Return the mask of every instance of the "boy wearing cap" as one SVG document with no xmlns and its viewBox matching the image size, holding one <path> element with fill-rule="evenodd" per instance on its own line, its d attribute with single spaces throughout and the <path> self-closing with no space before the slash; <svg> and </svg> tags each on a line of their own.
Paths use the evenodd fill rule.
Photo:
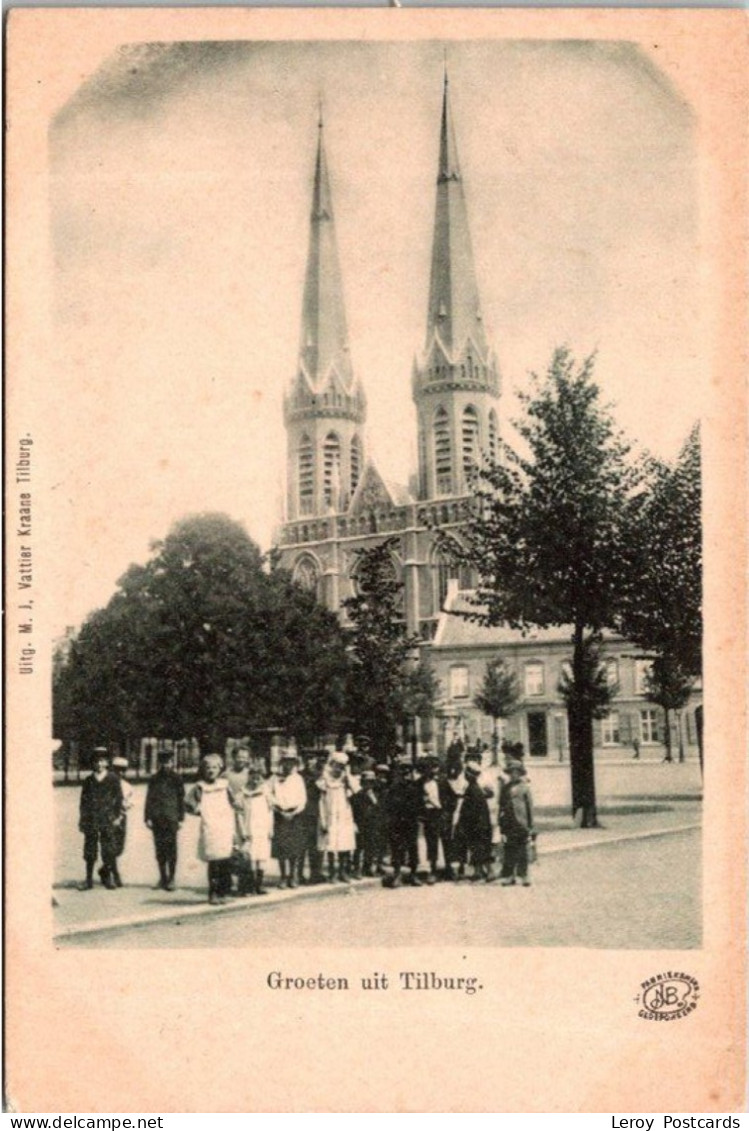
<svg viewBox="0 0 749 1131">
<path fill-rule="evenodd" d="M 401 872 L 406 862 L 410 870 L 408 881 L 412 886 L 423 886 L 418 876 L 418 828 L 421 805 L 420 783 L 414 780 L 410 763 L 406 756 L 401 755 L 394 765 L 392 781 L 385 796 L 385 803 L 393 873 L 387 886 L 397 888 L 402 882 Z"/>
<path fill-rule="evenodd" d="M 114 878 L 117 872 L 116 853 L 117 843 L 116 826 L 122 814 L 122 792 L 119 779 L 115 773 L 111 772 L 106 748 L 100 747 L 95 749 L 94 771 L 83 783 L 80 800 L 79 829 L 84 836 L 83 856 L 86 866 L 86 878 L 82 890 L 93 889 L 93 873 L 97 857 L 101 853 L 102 866 L 99 872 L 102 882 L 107 889 L 114 890 L 117 886 Z"/>
<path fill-rule="evenodd" d="M 515 885 L 517 878 L 522 886 L 530 886 L 528 875 L 528 845 L 531 838 L 535 837 L 533 805 L 530 787 L 524 779 L 524 765 L 516 759 L 509 759 L 506 765 L 510 780 L 502 786 L 499 810 L 499 825 L 504 844 L 504 855 L 500 881 L 503 886 Z"/>
<path fill-rule="evenodd" d="M 421 791 L 421 817 L 429 866 L 429 872 L 426 882 L 430 885 L 436 884 L 440 836 L 443 820 L 442 803 L 437 778 L 438 760 L 434 755 L 429 755 L 423 760 L 420 783 Z"/>
<path fill-rule="evenodd" d="M 175 890 L 175 878 L 177 858 L 177 842 L 178 830 L 184 819 L 185 811 L 185 789 L 183 781 L 174 768 L 174 753 L 169 750 L 162 750 L 159 754 L 159 768 L 149 781 L 146 794 L 144 817 L 146 826 L 152 831 L 156 858 L 160 876 L 157 888 L 170 891 Z"/>
</svg>

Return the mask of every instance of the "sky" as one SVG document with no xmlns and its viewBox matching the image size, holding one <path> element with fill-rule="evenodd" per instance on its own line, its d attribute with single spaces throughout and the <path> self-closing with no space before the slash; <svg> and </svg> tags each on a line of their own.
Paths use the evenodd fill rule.
<svg viewBox="0 0 749 1131">
<path fill-rule="evenodd" d="M 55 373 L 48 404 L 64 440 L 54 453 L 55 525 L 61 552 L 55 590 L 56 632 L 106 603 L 130 562 L 147 560 L 150 545 L 185 514 L 220 510 L 241 521 L 264 550 L 282 518 L 286 447 L 281 398 L 296 369 L 318 107 L 322 102 L 352 359 L 367 392 L 369 450 L 385 478 L 406 483 L 416 464 L 412 363 L 424 344 L 444 58 L 442 42 L 331 43 L 239 42 L 123 45 L 57 114 L 50 127 L 50 228 L 54 253 Z M 503 377 L 500 417 L 507 440 L 530 371 L 543 372 L 556 345 L 567 343 L 578 357 L 597 350 L 596 374 L 620 426 L 638 445 L 672 460 L 695 420 L 706 381 L 701 353 L 695 117 L 677 89 L 638 47 L 618 41 L 451 41 L 447 53 L 453 111 L 485 324 Z"/>
</svg>

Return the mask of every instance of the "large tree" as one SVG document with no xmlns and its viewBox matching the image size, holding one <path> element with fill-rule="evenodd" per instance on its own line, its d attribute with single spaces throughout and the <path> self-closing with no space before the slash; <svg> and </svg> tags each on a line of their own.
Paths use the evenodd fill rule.
<svg viewBox="0 0 749 1131">
<path fill-rule="evenodd" d="M 222 749 L 227 737 L 240 735 L 259 727 L 282 727 L 305 739 L 319 733 L 328 717 L 341 713 L 348 666 L 344 635 L 336 619 L 280 571 L 267 571 L 260 551 L 240 525 L 220 514 L 193 516 L 177 524 L 164 541 L 152 544 L 153 557 L 144 565 L 130 566 L 107 607 L 91 615 L 82 627 L 58 673 L 55 691 L 66 732 L 87 744 L 137 739 L 145 734 L 160 737 L 197 737 L 202 749 Z"/>
<path fill-rule="evenodd" d="M 404 680 L 409 655 L 418 643 L 417 638 L 407 634 L 403 618 L 403 587 L 394 574 L 392 551 L 399 539 L 389 538 L 371 548 L 356 551 L 357 561 L 355 566 L 356 594 L 342 603 L 351 623 L 350 637 L 353 662 L 349 688 L 350 711 L 356 730 L 369 738 L 371 750 L 376 757 L 386 759 L 392 755 L 398 722 L 402 715 Z"/>
<path fill-rule="evenodd" d="M 516 711 L 519 700 L 519 690 L 515 673 L 507 669 L 503 659 L 498 657 L 487 663 L 481 686 L 474 699 L 475 706 L 484 714 L 492 718 L 493 728 L 492 737 L 493 759 L 496 764 L 498 756 L 499 739 L 498 730 L 498 720 L 507 718 Z"/>
<path fill-rule="evenodd" d="M 576 820 L 585 827 L 597 825 L 593 752 L 593 702 L 589 656 L 591 642 L 613 621 L 616 593 L 621 580 L 622 515 L 637 475 L 627 459 L 629 448 L 617 428 L 594 380 L 594 357 L 578 364 L 567 348 L 556 349 L 545 376 L 532 375 L 531 390 L 520 398 L 526 412 L 516 425 L 523 443 L 521 451 L 503 444 L 500 459 L 479 465 L 475 474 L 473 517 L 468 521 L 463 547 L 457 551 L 458 558 L 474 568 L 480 580 L 467 616 L 485 625 L 507 624 L 524 629 L 534 626 L 569 626 L 572 645 L 572 680 L 567 702 L 570 738 L 572 807 Z"/>
<path fill-rule="evenodd" d="M 701 514 L 701 458 L 699 425 L 694 425 L 674 465 L 650 458 L 645 461 L 642 488 L 628 503 L 626 528 L 626 572 L 618 597 L 617 624 L 621 632 L 650 655 L 662 658 L 671 671 L 698 677 L 702 670 L 702 537 Z"/>
</svg>

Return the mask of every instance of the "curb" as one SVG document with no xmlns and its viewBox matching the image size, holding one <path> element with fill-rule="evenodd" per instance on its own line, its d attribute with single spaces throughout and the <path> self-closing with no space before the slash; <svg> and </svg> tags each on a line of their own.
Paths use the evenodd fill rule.
<svg viewBox="0 0 749 1131">
<path fill-rule="evenodd" d="M 353 881 L 349 884 L 321 884 L 289 891 L 271 891 L 266 898 L 259 902 L 249 899 L 237 899 L 226 905 L 218 906 L 201 903 L 174 910 L 167 907 L 160 911 L 108 920 L 104 923 L 93 923 L 70 926 L 55 933 L 52 938 L 54 942 L 75 937 L 181 920 L 198 916 L 230 914 L 242 911 L 254 911 L 297 900 L 335 895 L 352 894 L 358 890 L 381 885 L 381 877 L 372 877 Z M 603 847 L 634 841 L 650 839 L 702 829 L 701 824 L 694 822 L 681 825 L 638 833 L 628 833 L 606 838 L 553 846 L 543 852 L 542 859 L 552 855 Z"/>
</svg>

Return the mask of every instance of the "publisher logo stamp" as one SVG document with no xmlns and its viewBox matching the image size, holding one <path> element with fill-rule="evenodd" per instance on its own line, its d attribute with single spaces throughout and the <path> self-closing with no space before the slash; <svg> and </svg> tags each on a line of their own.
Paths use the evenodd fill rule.
<svg viewBox="0 0 749 1131">
<path fill-rule="evenodd" d="M 677 1020 L 687 1016 L 696 1008 L 700 993 L 699 982 L 692 976 L 686 973 L 669 971 L 657 975 L 642 982 L 635 1000 L 640 1006 L 638 1016 L 647 1020 L 668 1021 Z"/>
</svg>

